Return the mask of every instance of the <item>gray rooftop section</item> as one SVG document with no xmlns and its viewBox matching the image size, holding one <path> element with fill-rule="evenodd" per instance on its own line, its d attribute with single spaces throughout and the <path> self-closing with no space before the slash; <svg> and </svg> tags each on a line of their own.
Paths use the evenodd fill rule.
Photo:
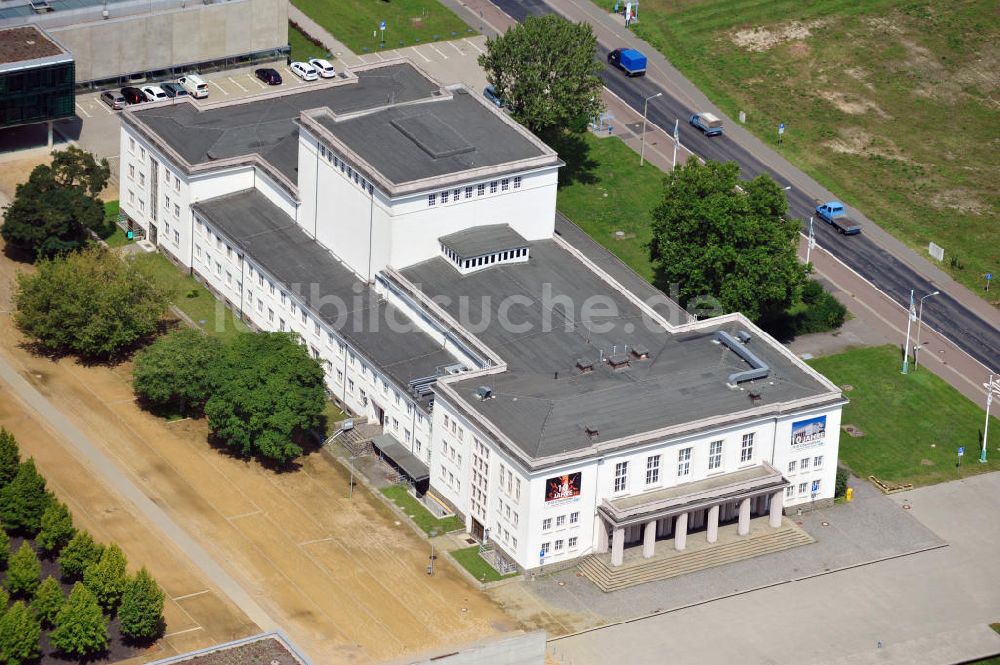
<svg viewBox="0 0 1000 665">
<path fill-rule="evenodd" d="M 497 265 L 463 276 L 447 261 L 438 257 L 403 270 L 402 275 L 430 296 L 446 296 L 439 302 L 460 322 L 491 322 L 476 336 L 508 362 L 507 372 L 453 383 L 452 387 L 465 398 L 466 406 L 482 414 L 513 441 L 529 458 L 536 459 L 584 449 L 596 443 L 716 416 L 736 416 L 740 411 L 828 393 L 830 389 L 785 356 L 775 344 L 758 338 L 750 342 L 752 350 L 772 368 L 766 379 L 744 383 L 737 390 L 726 386 L 729 374 L 750 368 L 736 353 L 713 341 L 713 332 L 720 327 L 735 335 L 740 326 L 730 322 L 687 333 L 670 333 L 643 315 L 637 306 L 552 240 L 530 242 L 531 259 L 527 264 Z M 528 299 L 530 306 L 517 301 L 509 309 L 509 326 L 499 316 L 500 305 L 513 295 Z M 615 370 L 600 358 L 623 353 L 630 359 L 627 368 Z M 492 388 L 494 397 L 480 402 L 474 392 L 484 382 Z M 650 352 L 647 360 L 639 360 L 624 346 L 640 345 Z M 591 373 L 577 369 L 578 358 L 595 362 Z M 590 316 L 581 315 L 586 304 L 593 308 Z M 749 398 L 751 392 L 760 396 L 756 401 Z"/>
<path fill-rule="evenodd" d="M 528 241 L 506 224 L 499 224 L 475 227 L 444 236 L 438 239 L 441 243 L 461 257 L 466 258 L 476 257 L 495 252 L 523 248 L 529 245 Z"/>
<path fill-rule="evenodd" d="M 338 121 L 328 114 L 315 115 L 314 119 L 395 185 L 474 169 L 545 156 L 545 150 L 461 87 L 453 91 L 452 97 L 442 97 L 426 104 L 396 106 Z M 558 162 L 557 156 L 552 152 L 552 163 Z"/>
<path fill-rule="evenodd" d="M 374 446 L 380 450 L 382 454 L 389 458 L 415 482 L 421 482 L 429 479 L 429 470 L 426 464 L 408 450 L 390 434 L 383 434 L 375 437 L 373 441 Z"/>
<path fill-rule="evenodd" d="M 259 265 L 282 283 L 287 291 L 298 294 L 320 318 L 333 327 L 358 351 L 374 362 L 405 391 L 410 380 L 437 375 L 440 369 L 457 361 L 426 333 L 397 322 L 406 322 L 406 317 L 384 301 L 329 252 L 301 230 L 296 223 L 255 188 L 195 203 L 193 209 Z M 294 327 L 301 327 L 300 321 L 288 321 Z"/>
<path fill-rule="evenodd" d="M 207 163 L 217 159 L 242 156 L 257 153 L 293 182 L 297 182 L 298 146 L 298 128 L 296 121 L 302 111 L 326 107 L 339 114 L 352 113 L 382 106 L 392 102 L 399 103 L 428 98 L 440 90 L 439 86 L 407 63 L 357 71 L 358 82 L 328 87 L 303 86 L 302 92 L 204 110 L 185 98 L 179 103 L 136 110 L 133 115 L 191 164 Z"/>
</svg>

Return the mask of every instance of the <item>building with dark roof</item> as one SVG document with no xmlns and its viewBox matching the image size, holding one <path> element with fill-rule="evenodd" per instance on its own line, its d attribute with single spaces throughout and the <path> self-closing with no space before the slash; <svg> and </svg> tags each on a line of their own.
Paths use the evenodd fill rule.
<svg viewBox="0 0 1000 665">
<path fill-rule="evenodd" d="M 332 81 L 240 101 L 206 104 L 183 98 L 123 112 L 121 210 L 161 251 L 202 280 L 242 318 L 257 329 L 292 331 L 325 368 L 328 388 L 348 409 L 383 428 L 375 444 L 403 476 L 459 513 L 495 567 L 526 569 L 597 553 L 611 567 L 622 565 L 627 545 L 642 542 L 642 557 L 656 557 L 657 540 L 671 540 L 670 550 L 684 551 L 689 534 L 712 545 L 726 528 L 737 538 L 750 537 L 752 523 L 786 531 L 782 509 L 822 505 L 833 498 L 842 392 L 737 312 L 698 322 L 554 211 L 559 156 L 502 112 L 460 86 L 442 87 L 404 60 L 368 66 Z"/>
<path fill-rule="evenodd" d="M 73 56 L 59 42 L 39 28 L 30 26 L 0 28 L 0 128 L 51 121 L 72 116 L 75 111 L 75 64 Z"/>
</svg>

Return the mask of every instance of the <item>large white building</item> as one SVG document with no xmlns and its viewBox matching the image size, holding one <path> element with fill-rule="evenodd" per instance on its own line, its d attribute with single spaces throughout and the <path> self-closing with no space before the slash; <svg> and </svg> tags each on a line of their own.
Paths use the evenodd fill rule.
<svg viewBox="0 0 1000 665">
<path fill-rule="evenodd" d="M 720 523 L 735 522 L 743 535 L 756 514 L 779 526 L 783 509 L 829 503 L 833 497 L 842 398 L 841 391 L 738 313 L 697 322 L 555 214 L 558 156 L 529 132 L 461 86 L 443 88 L 403 60 L 362 68 L 331 82 L 242 101 L 202 104 L 186 98 L 125 111 L 121 137 L 121 209 L 163 252 L 204 281 L 245 320 L 259 329 L 295 331 L 325 367 L 328 388 L 344 405 L 384 427 L 380 448 L 418 484 L 464 515 L 468 532 L 494 546 L 498 561 L 526 569 L 608 550 L 613 564 L 621 563 L 625 547 L 640 543 L 649 557 L 662 539 L 683 550 L 688 531 L 700 530 L 713 543 Z"/>
</svg>

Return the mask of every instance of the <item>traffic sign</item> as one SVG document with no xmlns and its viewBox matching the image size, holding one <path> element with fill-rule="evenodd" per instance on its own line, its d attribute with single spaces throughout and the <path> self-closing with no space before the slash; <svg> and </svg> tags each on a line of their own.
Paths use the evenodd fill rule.
<svg viewBox="0 0 1000 665">
<path fill-rule="evenodd" d="M 785 126 L 784 123 L 780 123 L 779 126 L 778 132 L 779 134 L 783 134 L 785 130 Z"/>
<path fill-rule="evenodd" d="M 544 559 L 546 553 L 545 549 L 541 549 L 539 554 L 539 558 L 541 559 Z"/>
<path fill-rule="evenodd" d="M 381 31 L 385 31 L 386 28 L 386 24 L 385 20 L 381 20 L 383 21 L 380 21 L 379 28 Z"/>
<path fill-rule="evenodd" d="M 958 456 L 960 457 L 964 456 L 964 447 L 959 447 L 958 450 Z"/>
</svg>

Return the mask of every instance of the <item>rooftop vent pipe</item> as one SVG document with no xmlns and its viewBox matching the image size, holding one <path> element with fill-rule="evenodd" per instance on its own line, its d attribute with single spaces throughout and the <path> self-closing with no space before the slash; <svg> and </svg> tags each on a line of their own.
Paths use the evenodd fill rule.
<svg viewBox="0 0 1000 665">
<path fill-rule="evenodd" d="M 737 385 L 743 382 L 764 378 L 769 375 L 769 366 L 765 363 L 744 345 L 725 331 L 720 330 L 715 332 L 714 339 L 734 352 L 750 365 L 752 369 L 734 373 L 729 375 L 728 380 L 729 385 Z"/>
</svg>

